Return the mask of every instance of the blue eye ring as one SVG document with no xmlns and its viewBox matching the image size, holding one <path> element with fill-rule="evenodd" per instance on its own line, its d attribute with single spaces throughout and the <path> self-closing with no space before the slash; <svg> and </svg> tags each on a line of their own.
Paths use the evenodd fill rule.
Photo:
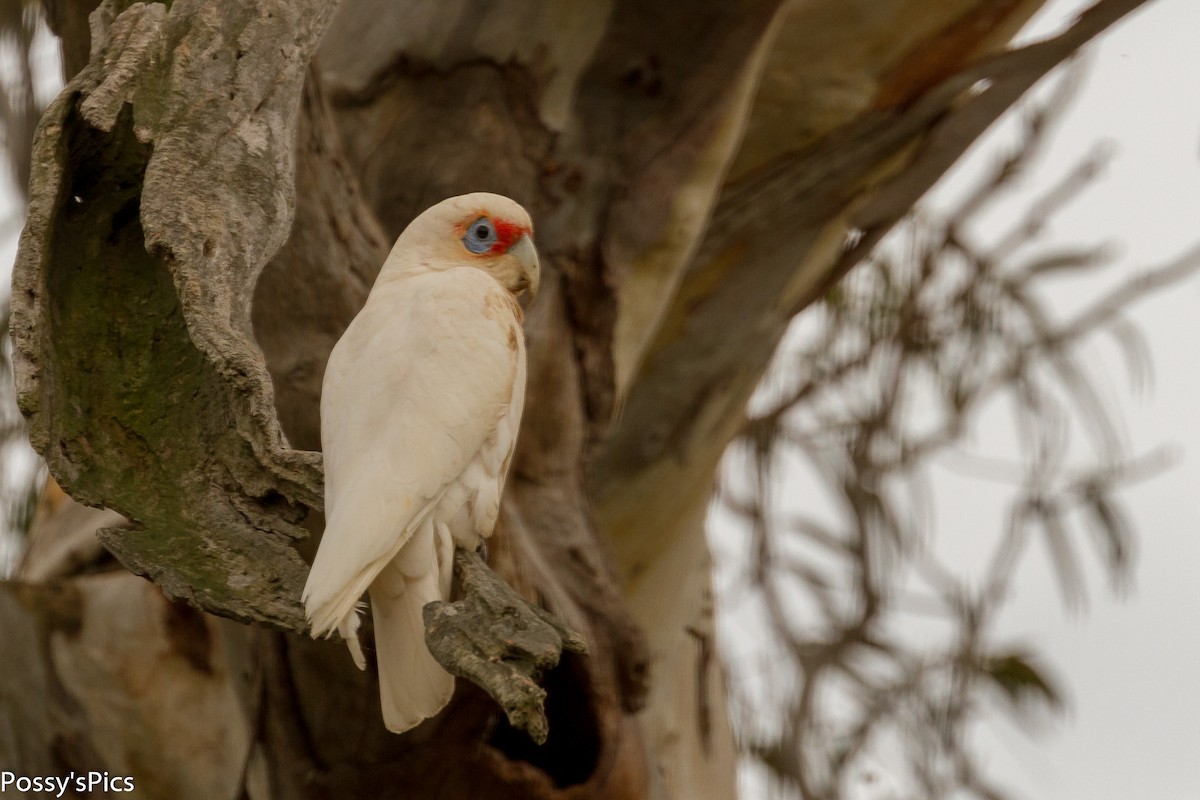
<svg viewBox="0 0 1200 800">
<path fill-rule="evenodd" d="M 486 217 L 480 217 L 468 225 L 462 241 L 467 250 L 476 254 L 481 254 L 490 250 L 498 240 L 496 229 L 492 221 Z"/>
</svg>

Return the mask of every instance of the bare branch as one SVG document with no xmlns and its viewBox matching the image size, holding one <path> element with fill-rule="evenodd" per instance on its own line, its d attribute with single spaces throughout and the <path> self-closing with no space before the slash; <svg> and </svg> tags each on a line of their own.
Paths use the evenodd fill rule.
<svg viewBox="0 0 1200 800">
<path fill-rule="evenodd" d="M 434 602 L 425 607 L 426 642 L 437 660 L 452 674 L 469 679 L 488 692 L 505 711 L 511 725 L 527 732 L 536 743 L 544 744 L 550 730 L 543 705 L 547 692 L 538 685 L 544 672 L 556 666 L 563 650 L 579 654 L 587 654 L 586 641 L 553 616 L 520 597 L 475 554 L 459 549 L 455 552 L 455 573 L 462 584 L 466 599 L 450 603 Z"/>
</svg>

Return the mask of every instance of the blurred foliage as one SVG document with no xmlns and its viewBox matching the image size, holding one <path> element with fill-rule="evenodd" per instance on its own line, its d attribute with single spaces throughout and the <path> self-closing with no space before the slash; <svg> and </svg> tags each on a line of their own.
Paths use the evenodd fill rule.
<svg viewBox="0 0 1200 800">
<path fill-rule="evenodd" d="M 45 473 L 40 461 L 33 455 L 29 445 L 25 422 L 16 405 L 11 358 L 11 348 L 8 335 L 9 309 L 6 299 L 0 311 L 0 580 L 14 572 L 23 547 L 22 541 L 32 522 Z M 36 463 L 31 470 L 27 465 L 31 462 Z"/>
<path fill-rule="evenodd" d="M 38 66 L 35 56 L 35 38 L 42 23 L 40 3 L 21 0 L 0 0 L 0 145 L 6 160 L 10 181 L 9 190 L 16 194 L 16 211 L 0 221 L 0 238 L 15 237 L 22 224 L 30 171 L 30 155 L 34 131 L 43 109 L 35 90 Z M 21 538 L 29 529 L 45 470 L 29 449 L 24 420 L 16 406 L 8 331 L 9 309 L 6 290 L 0 309 L 0 481 L 0 579 L 12 573 L 21 550 Z"/>
<path fill-rule="evenodd" d="M 1047 219 L 1093 180 L 1103 166 L 1103 154 L 1088 158 L 986 249 L 971 240 L 970 229 L 1033 162 L 1074 82 L 1068 79 L 1056 95 L 1024 114 L 1021 140 L 945 219 L 919 211 L 799 321 L 809 335 L 781 349 L 775 373 L 787 386 L 765 385 L 733 453 L 748 462 L 750 476 L 730 475 L 719 490 L 723 506 L 742 520 L 750 538 L 748 572 L 726 596 L 752 597 L 765 611 L 772 641 L 757 685 L 734 675 L 734 710 L 749 757 L 764 768 L 776 796 L 827 800 L 844 797 L 871 763 L 907 764 L 886 797 L 999 799 L 1004 793 L 981 768 L 971 732 L 998 707 L 1020 714 L 1064 708 L 1064 693 L 1035 650 L 993 634 L 997 616 L 1012 593 L 1018 565 L 1036 539 L 1043 540 L 1069 607 L 1084 602 L 1080 540 L 1090 533 L 1103 564 L 1116 582 L 1129 571 L 1134 535 L 1117 493 L 1122 485 L 1163 467 L 1163 454 L 1126 457 L 1118 430 L 1080 357 L 1081 340 L 1099 331 L 1115 335 L 1135 376 L 1150 368 L 1146 348 L 1122 311 L 1146 293 L 1178 280 L 1200 265 L 1196 252 L 1113 287 L 1069 319 L 1061 320 L 1046 299 L 1045 286 L 1067 274 L 1096 284 L 1104 253 L 1096 248 L 1030 253 Z M 1006 520 L 978 519 L 978 528 L 952 532 L 976 544 L 982 575 L 959 575 L 936 555 L 932 509 L 937 488 L 928 473 L 935 460 L 950 457 L 1009 493 Z M 1021 456 L 1013 463 L 965 455 L 964 443 L 997 406 L 1011 408 Z M 813 474 L 828 496 L 786 502 L 783 469 Z M 808 511 L 827 502 L 835 509 L 833 524 Z M 1092 466 L 1074 465 L 1081 449 Z"/>
<path fill-rule="evenodd" d="M 42 111 L 35 89 L 35 76 L 34 41 L 39 28 L 43 23 L 40 3 L 27 0 L 0 0 L 0 144 L 6 157 L 13 187 L 26 198 L 30 172 L 30 152 L 34 131 Z"/>
</svg>

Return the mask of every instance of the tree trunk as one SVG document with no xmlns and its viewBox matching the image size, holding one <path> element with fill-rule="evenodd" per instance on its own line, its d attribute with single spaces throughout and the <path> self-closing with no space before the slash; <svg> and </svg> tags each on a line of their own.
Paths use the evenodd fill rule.
<svg viewBox="0 0 1200 800">
<path fill-rule="evenodd" d="M 147 797 L 721 798 L 734 795 L 736 754 L 716 651 L 704 518 L 715 468 L 788 321 L 862 252 L 845 244 L 852 228 L 874 243 L 990 122 L 1040 76 L 1139 2 L 1103 2 L 1055 41 L 994 56 L 1043 0 L 659 0 L 551 4 L 522 0 L 363 0 L 286 2 L 137 4 L 108 0 L 92 16 L 90 58 L 45 115 L 33 155 L 30 212 L 14 277 L 13 322 L 19 393 L 36 446 L 71 497 L 122 513 L 128 526 L 63 505 L 44 512 L 20 581 L 0 585 L 1 660 L 17 691 L 1 696 L 0 759 L 25 775 L 99 771 L 131 776 Z M 402 737 L 383 730 L 374 675 L 355 671 L 342 643 L 306 639 L 298 596 L 322 521 L 317 406 L 326 355 L 361 304 L 390 244 L 416 212 L 449 195 L 480 190 L 507 193 L 532 211 L 545 272 L 542 292 L 528 313 L 529 383 L 524 419 L 490 562 L 516 589 L 586 636 L 589 656 L 568 655 L 545 677 L 550 738 L 540 747 L 512 728 L 484 692 L 462 680 L 448 710 Z M 82 62 L 85 2 L 47 2 L 72 61 Z M 66 513 L 82 549 L 44 545 Z M 104 544 L 144 582 L 87 549 L 97 526 Z"/>
</svg>

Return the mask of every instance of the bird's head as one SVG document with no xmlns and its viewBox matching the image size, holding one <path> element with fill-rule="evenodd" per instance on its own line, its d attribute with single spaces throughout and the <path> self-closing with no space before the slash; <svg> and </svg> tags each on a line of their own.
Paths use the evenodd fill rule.
<svg viewBox="0 0 1200 800">
<path fill-rule="evenodd" d="M 537 293 L 540 279 L 539 259 L 532 240 L 533 228 L 529 215 L 521 205 L 504 196 L 481 192 L 452 197 L 432 206 L 416 218 L 401 235 L 393 251 L 393 257 L 403 253 L 406 260 L 415 260 L 422 268 L 443 269 L 471 265 L 487 273 L 517 297 L 527 291 L 531 297 Z"/>
</svg>

